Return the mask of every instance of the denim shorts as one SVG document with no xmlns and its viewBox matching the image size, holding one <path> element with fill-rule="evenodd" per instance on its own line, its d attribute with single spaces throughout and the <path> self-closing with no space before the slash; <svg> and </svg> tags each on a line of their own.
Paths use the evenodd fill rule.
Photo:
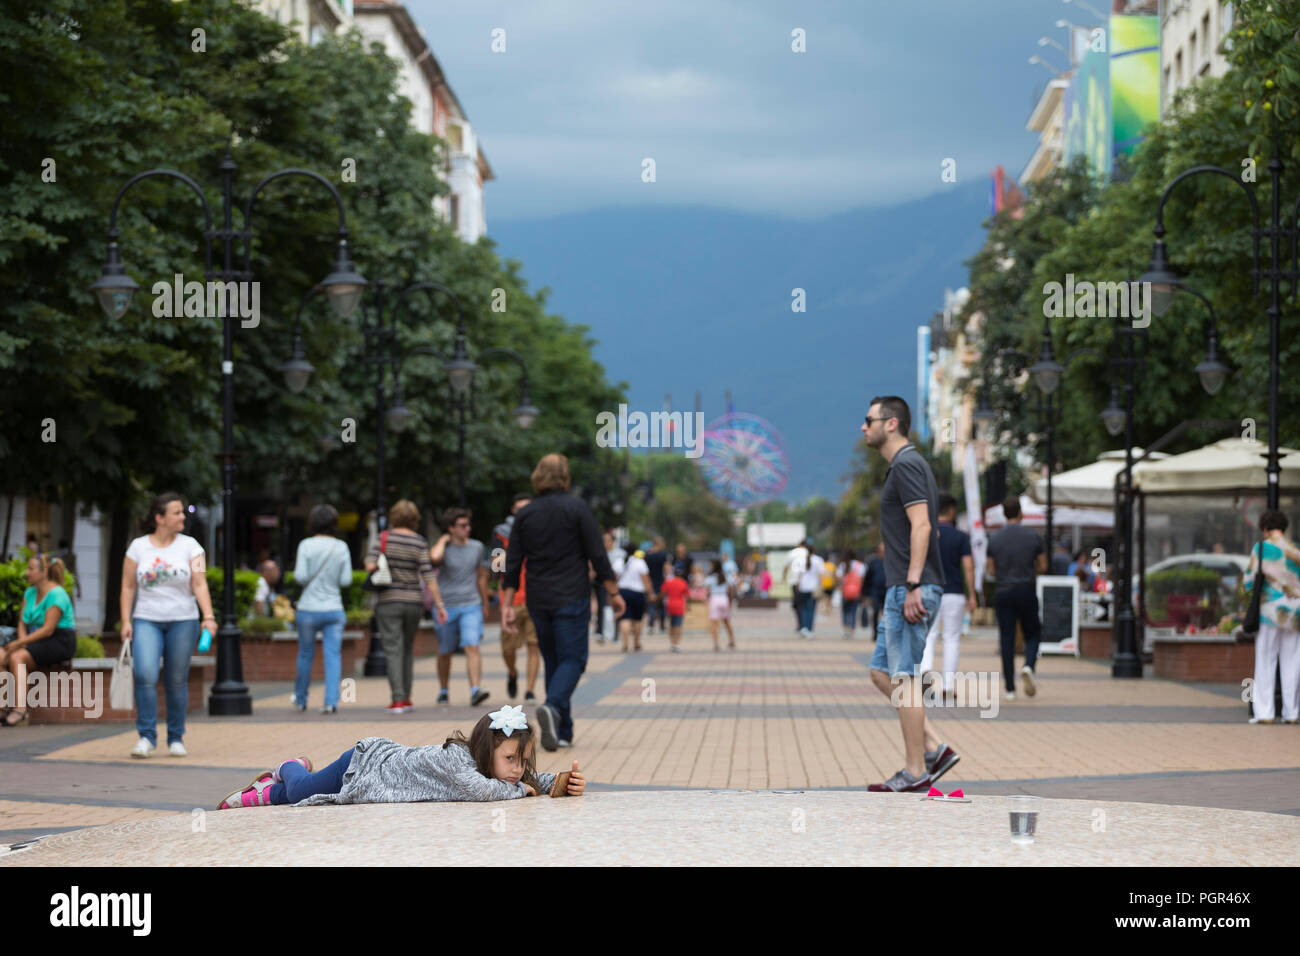
<svg viewBox="0 0 1300 956">
<path fill-rule="evenodd" d="M 877 640 L 869 669 L 886 672 L 892 677 L 903 675 L 914 676 L 923 657 L 928 633 L 936 619 L 944 588 L 938 585 L 923 585 L 920 589 L 925 616 L 916 623 L 908 622 L 902 613 L 907 593 L 906 586 L 894 586 L 887 590 L 881 617 L 885 640 Z"/>
<path fill-rule="evenodd" d="M 484 629 L 482 604 L 477 604 L 447 607 L 447 622 L 436 627 L 439 644 L 439 653 L 444 655 L 454 653 L 458 646 L 480 646 Z"/>
</svg>

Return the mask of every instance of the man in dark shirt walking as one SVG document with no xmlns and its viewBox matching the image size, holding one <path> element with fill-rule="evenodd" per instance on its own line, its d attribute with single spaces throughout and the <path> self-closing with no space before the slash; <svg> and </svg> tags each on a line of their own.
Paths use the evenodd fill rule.
<svg viewBox="0 0 1300 956">
<path fill-rule="evenodd" d="M 545 669 L 546 702 L 536 709 L 544 749 L 551 751 L 571 745 L 574 736 L 570 699 L 587 664 L 590 613 L 589 561 L 617 616 L 626 610 L 595 518 L 585 501 L 568 494 L 571 481 L 566 457 L 557 453 L 543 456 L 531 476 L 536 498 L 517 513 L 507 549 L 506 572 L 501 599 L 503 629 L 512 633 L 515 626 L 513 600 L 523 561 L 527 560 L 527 586 L 525 602 L 535 630 Z"/>
<path fill-rule="evenodd" d="M 912 420 L 906 401 L 896 396 L 873 398 L 862 431 L 869 446 L 878 450 L 890 465 L 881 492 L 881 528 L 884 544 L 887 588 L 882 616 L 883 640 L 878 639 L 870 665 L 871 680 L 898 710 L 905 748 L 906 766 L 883 783 L 869 785 L 868 790 L 880 792 L 924 792 L 959 759 L 956 753 L 936 739 L 925 715 L 919 667 L 924 653 L 927 634 L 940 606 L 944 580 L 938 547 L 937 520 L 937 485 L 929 465 L 907 438 Z"/>
<path fill-rule="evenodd" d="M 882 540 L 877 546 L 867 564 L 867 571 L 863 586 L 864 593 L 869 594 L 869 601 L 864 602 L 863 617 L 863 627 L 871 626 L 873 641 L 878 641 L 880 636 L 880 625 L 886 591 L 886 572 L 884 560 L 884 544 Z M 873 618 L 868 621 L 869 613 Z"/>
<path fill-rule="evenodd" d="M 1016 627 L 1018 621 L 1024 634 L 1025 663 L 1020 673 L 1026 695 L 1032 697 L 1036 694 L 1035 668 L 1041 631 L 1035 577 L 1047 570 L 1047 557 L 1041 537 L 1023 525 L 1019 497 L 1009 495 L 1002 504 L 1007 525 L 991 537 L 988 545 L 987 574 L 996 581 L 995 603 L 1005 684 L 1004 699 L 1015 699 L 1015 677 L 1014 670 Z"/>
<path fill-rule="evenodd" d="M 649 606 L 649 629 L 653 629 L 654 623 L 658 620 L 661 634 L 665 631 L 665 615 L 664 601 L 661 590 L 664 579 L 664 568 L 669 559 L 662 537 L 655 536 L 652 549 L 644 558 L 649 569 L 649 573 L 655 599 Z"/>
</svg>

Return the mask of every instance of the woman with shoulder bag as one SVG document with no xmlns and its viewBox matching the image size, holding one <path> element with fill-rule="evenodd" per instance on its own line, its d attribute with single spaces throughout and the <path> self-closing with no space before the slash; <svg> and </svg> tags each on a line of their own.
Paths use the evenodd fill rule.
<svg viewBox="0 0 1300 956">
<path fill-rule="evenodd" d="M 1300 549 L 1284 536 L 1289 523 L 1285 514 L 1277 510 L 1266 510 L 1259 519 L 1259 527 L 1265 537 L 1252 550 L 1246 581 L 1248 589 L 1260 588 L 1258 632 L 1255 641 L 1255 667 L 1253 689 L 1253 714 L 1249 723 L 1272 724 L 1275 719 L 1275 673 L 1280 668 L 1282 685 L 1282 721 L 1294 725 L 1300 717 Z M 1262 569 L 1262 578 L 1257 583 L 1256 576 Z"/>
<path fill-rule="evenodd" d="M 71 660 L 76 650 L 75 617 L 70 599 L 63 586 L 65 567 L 58 557 L 52 559 L 43 554 L 37 554 L 28 559 L 26 571 L 28 586 L 23 595 L 16 639 L 0 648 L 0 673 L 7 669 L 13 675 L 19 704 L 5 713 L 0 726 L 11 727 L 26 723 L 30 713 L 25 705 L 25 674 L 35 667 L 44 667 Z"/>
<path fill-rule="evenodd" d="M 157 748 L 157 686 L 161 666 L 164 681 L 169 756 L 187 756 L 183 741 L 188 700 L 189 667 L 202 625 L 215 635 L 217 628 L 207 582 L 205 552 L 197 540 L 183 533 L 187 512 L 181 495 L 168 492 L 154 498 L 141 525 L 142 535 L 131 542 L 124 559 L 120 602 L 122 642 L 131 641 L 138 741 L 130 756 L 147 759 Z"/>
<path fill-rule="evenodd" d="M 338 511 L 330 505 L 322 504 L 314 507 L 309 516 L 309 528 L 313 535 L 299 543 L 294 568 L 294 580 L 301 588 L 295 616 L 299 644 L 294 703 L 299 712 L 306 710 L 312 669 L 314 663 L 316 635 L 320 632 L 324 667 L 324 704 L 319 713 L 327 715 L 336 713 L 340 694 L 342 633 L 346 620 L 341 590 L 352 584 L 351 555 L 346 544 L 334 536 L 338 521 Z"/>
<path fill-rule="evenodd" d="M 389 513 L 389 529 L 380 535 L 380 540 L 372 543 L 364 562 L 366 571 L 373 572 L 379 567 L 379 555 L 383 553 L 391 576 L 391 583 L 379 589 L 373 621 L 385 652 L 392 701 L 385 711 L 391 714 L 401 714 L 414 709 L 410 697 L 413 680 L 413 644 L 424 609 L 421 580 L 433 596 L 438 624 L 445 624 L 447 616 L 429 556 L 430 545 L 418 531 L 421 512 L 413 502 L 403 499 L 393 505 Z"/>
</svg>

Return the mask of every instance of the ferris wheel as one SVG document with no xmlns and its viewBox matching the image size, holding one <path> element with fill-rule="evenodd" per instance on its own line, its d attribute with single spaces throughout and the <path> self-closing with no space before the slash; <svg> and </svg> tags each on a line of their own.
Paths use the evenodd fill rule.
<svg viewBox="0 0 1300 956">
<path fill-rule="evenodd" d="M 770 501 L 783 491 L 789 479 L 789 463 L 784 440 L 776 429 L 762 418 L 748 413 L 731 412 L 709 423 L 703 435 L 703 452 L 697 463 L 712 494 L 733 508 L 747 508 Z"/>
</svg>

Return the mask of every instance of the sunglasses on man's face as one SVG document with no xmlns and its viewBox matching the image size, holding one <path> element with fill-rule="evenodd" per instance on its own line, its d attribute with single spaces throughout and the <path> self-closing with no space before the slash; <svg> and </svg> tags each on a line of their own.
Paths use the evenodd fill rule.
<svg viewBox="0 0 1300 956">
<path fill-rule="evenodd" d="M 883 423 L 889 420 L 893 416 L 872 418 L 871 416 L 867 415 L 865 418 L 865 424 L 869 427 L 872 422 L 875 421 Z"/>
</svg>

